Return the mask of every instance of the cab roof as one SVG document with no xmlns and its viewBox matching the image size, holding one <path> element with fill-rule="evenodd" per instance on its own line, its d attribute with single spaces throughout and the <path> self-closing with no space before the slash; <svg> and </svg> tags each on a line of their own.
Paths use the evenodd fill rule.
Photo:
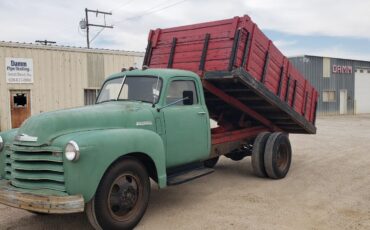
<svg viewBox="0 0 370 230">
<path fill-rule="evenodd" d="M 129 70 L 122 72 L 116 73 L 109 76 L 106 80 L 114 79 L 115 78 L 125 76 L 136 76 L 134 75 L 141 76 L 159 76 L 163 78 L 169 78 L 175 76 L 181 76 L 200 77 L 195 73 L 190 71 L 175 69 L 155 68 L 149 68 L 145 70 L 137 69 L 129 71 Z"/>
</svg>

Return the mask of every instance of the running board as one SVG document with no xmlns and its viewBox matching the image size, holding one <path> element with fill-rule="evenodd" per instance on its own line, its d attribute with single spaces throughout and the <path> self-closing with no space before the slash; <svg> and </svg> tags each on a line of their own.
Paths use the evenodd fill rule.
<svg viewBox="0 0 370 230">
<path fill-rule="evenodd" d="M 189 170 L 175 173 L 171 175 L 168 176 L 167 181 L 167 185 L 171 186 L 180 184 L 196 179 L 214 172 L 214 169 L 204 167 L 200 167 L 198 168 Z"/>
</svg>

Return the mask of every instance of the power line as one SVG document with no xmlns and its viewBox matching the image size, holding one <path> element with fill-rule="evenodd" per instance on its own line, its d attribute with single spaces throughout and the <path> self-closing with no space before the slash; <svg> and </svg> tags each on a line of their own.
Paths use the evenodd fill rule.
<svg viewBox="0 0 370 230">
<path fill-rule="evenodd" d="M 120 5 L 119 5 L 113 9 L 109 10 L 112 11 L 110 12 L 117 11 L 128 5 L 129 5 L 134 2 L 134 0 L 130 0 L 126 2 Z"/>
<path fill-rule="evenodd" d="M 133 20 L 135 19 L 144 17 L 164 10 L 175 6 L 187 1 L 189 0 L 181 0 L 163 7 L 155 10 L 152 9 L 157 8 L 160 6 L 153 7 L 143 12 L 136 16 L 128 17 L 122 20 L 116 22 L 113 24 L 120 23 L 126 21 Z"/>
<path fill-rule="evenodd" d="M 142 14 L 144 14 L 153 10 L 161 6 L 165 5 L 169 2 L 171 2 L 171 0 L 167 0 L 163 2 L 154 6 L 143 11 Z"/>
<path fill-rule="evenodd" d="M 102 33 L 105 28 L 113 28 L 113 25 L 109 26 L 106 25 L 105 20 L 105 15 L 112 15 L 112 9 L 110 12 L 106 12 L 95 10 L 90 10 L 86 8 L 85 13 L 86 17 L 84 22 L 84 20 L 80 22 L 80 25 L 81 29 L 86 29 L 87 45 L 88 48 L 90 48 L 90 43 L 91 43 Z M 114 24 L 116 23 L 120 23 L 120 22 L 132 20 L 150 15 L 154 13 L 162 11 L 169 8 L 173 7 L 189 0 L 182 0 L 169 4 L 170 0 L 161 3 L 147 9 L 143 11 L 139 14 L 135 16 L 129 17 L 127 17 L 120 21 L 114 22 Z M 88 14 L 89 12 L 98 14 L 103 14 L 104 16 L 104 25 L 92 24 L 89 23 L 88 18 Z M 89 28 L 90 26 L 97 27 L 101 27 L 101 30 L 97 32 L 91 40 L 90 41 L 89 34 Z M 132 3 L 135 0 L 130 0 L 113 10 L 115 11 L 120 9 Z"/>
<path fill-rule="evenodd" d="M 148 8 L 147 9 L 142 11 L 141 14 L 144 14 L 151 11 L 152 10 L 164 5 L 171 1 L 172 0 L 167 0 L 163 2 L 152 7 Z M 126 19 L 130 17 L 126 17 L 125 19 L 113 22 L 114 23 L 121 22 L 126 20 L 128 20 Z"/>
<path fill-rule="evenodd" d="M 159 9 L 151 11 L 143 15 L 139 15 L 131 17 L 126 18 L 127 20 L 131 20 L 144 17 L 145 16 L 151 15 L 151 14 L 162 11 L 169 8 L 173 7 L 186 1 L 189 1 L 187 0 L 183 0 L 179 1 Z"/>
<path fill-rule="evenodd" d="M 91 43 L 96 39 L 94 38 L 97 38 L 100 34 L 105 28 L 101 28 L 101 30 L 97 32 L 95 36 L 90 40 L 90 44 Z"/>
</svg>

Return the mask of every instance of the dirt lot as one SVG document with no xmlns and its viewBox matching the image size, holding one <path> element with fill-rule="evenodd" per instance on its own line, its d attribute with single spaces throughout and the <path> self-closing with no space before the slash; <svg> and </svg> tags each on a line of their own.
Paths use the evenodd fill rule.
<svg viewBox="0 0 370 230">
<path fill-rule="evenodd" d="M 216 168 L 216 172 L 211 175 L 186 184 L 162 190 L 153 189 L 149 206 L 147 212 L 137 229 L 370 229 L 370 116 L 349 117 L 325 117 L 318 120 L 318 135 L 290 135 L 294 153 L 292 166 L 288 176 L 282 180 L 259 179 L 253 176 L 249 158 L 236 162 L 223 158 Z M 0 229 L 90 229 L 84 214 L 73 215 L 39 216 L 0 205 Z"/>
</svg>

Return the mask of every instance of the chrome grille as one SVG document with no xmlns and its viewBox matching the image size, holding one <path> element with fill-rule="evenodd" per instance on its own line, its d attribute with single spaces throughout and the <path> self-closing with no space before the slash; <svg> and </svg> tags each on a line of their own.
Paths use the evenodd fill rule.
<svg viewBox="0 0 370 230">
<path fill-rule="evenodd" d="M 10 163 L 9 164 L 10 167 L 6 166 L 7 176 L 9 170 L 9 177 L 12 185 L 19 188 L 30 189 L 48 189 L 60 191 L 65 192 L 64 174 L 63 161 L 62 153 L 58 152 L 58 153 L 48 151 L 32 152 L 14 151 L 9 153 L 9 157 L 7 154 L 7 159 Z"/>
<path fill-rule="evenodd" d="M 6 148 L 4 152 L 6 157 L 5 160 L 5 179 L 10 180 L 11 178 L 11 160 L 10 158 L 11 152 L 9 148 Z"/>
</svg>

